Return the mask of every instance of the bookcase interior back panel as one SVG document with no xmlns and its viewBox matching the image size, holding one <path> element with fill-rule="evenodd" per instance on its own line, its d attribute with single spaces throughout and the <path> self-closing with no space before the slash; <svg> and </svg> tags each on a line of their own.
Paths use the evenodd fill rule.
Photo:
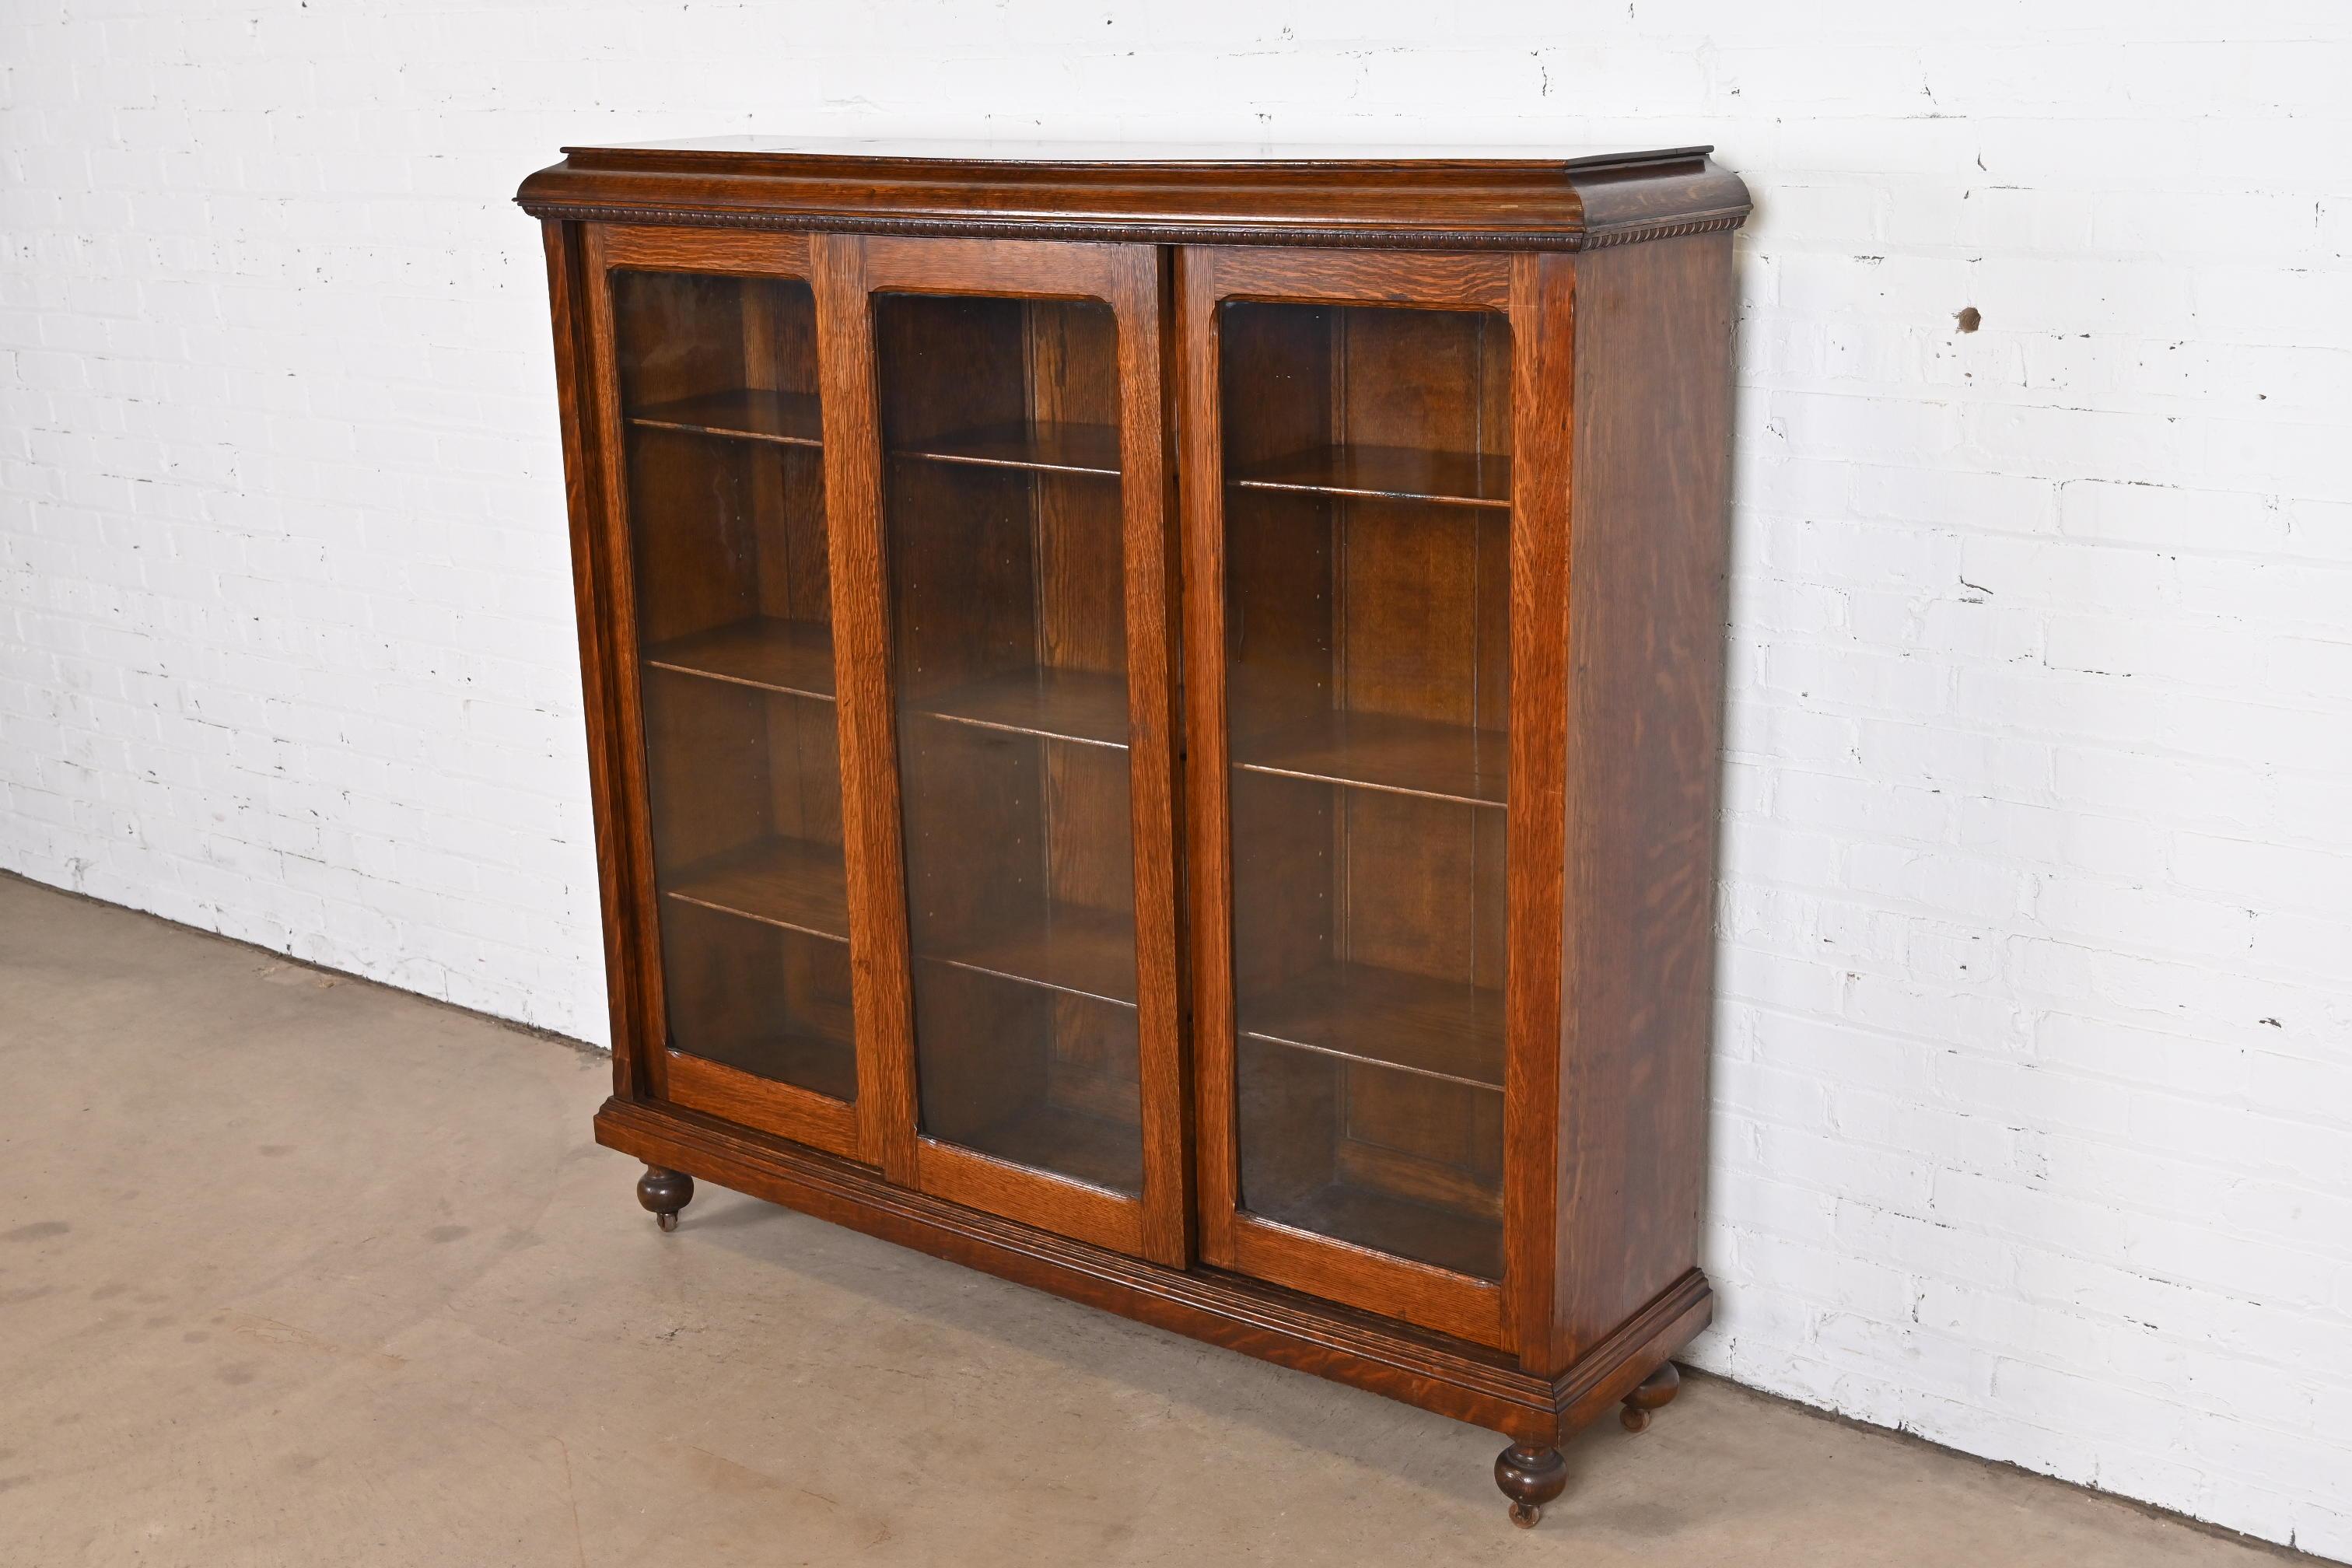
<svg viewBox="0 0 2352 1568">
<path fill-rule="evenodd" d="M 920 1118 L 928 1136 L 1131 1196 L 1142 1190 L 1137 988 L 1115 321 L 1100 302 L 882 292 L 873 303 L 886 467 L 885 491 Z"/>
<path fill-rule="evenodd" d="M 1221 338 L 1237 1054 L 1238 1145 L 1243 1207 L 1264 1217 L 1484 1279 L 1503 1275 L 1501 1175 L 1509 626 L 1510 332 L 1504 316 L 1480 311 L 1234 302 L 1223 306 Z"/>
<path fill-rule="evenodd" d="M 646 785 L 659 913 L 667 1043 L 672 1049 L 845 1101 L 857 1095 L 842 836 L 841 769 L 835 710 L 824 499 L 812 290 L 801 280 L 622 270 L 613 277 L 614 340 L 625 431 Z"/>
</svg>

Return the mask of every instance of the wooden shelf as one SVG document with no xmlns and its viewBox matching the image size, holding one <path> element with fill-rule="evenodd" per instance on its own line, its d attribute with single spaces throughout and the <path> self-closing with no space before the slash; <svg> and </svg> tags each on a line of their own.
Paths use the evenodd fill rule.
<svg viewBox="0 0 2352 1568">
<path fill-rule="evenodd" d="M 1234 735 L 1233 765 L 1244 771 L 1303 778 L 1498 807 L 1505 805 L 1508 767 L 1508 740 L 1504 731 L 1370 713 L 1324 710 L 1303 721 L 1254 736 Z"/>
<path fill-rule="evenodd" d="M 740 849 L 697 862 L 667 879 L 663 891 L 670 898 L 832 941 L 847 940 L 845 859 L 841 845 L 772 837 Z"/>
<path fill-rule="evenodd" d="M 1497 1092 L 1504 1086 L 1505 998 L 1500 990 L 1479 988 L 1360 963 L 1336 963 L 1323 965 L 1267 992 L 1241 999 L 1236 1010 L 1239 1031 L 1254 1039 L 1403 1071 Z"/>
<path fill-rule="evenodd" d="M 950 432 L 898 450 L 894 456 L 936 461 L 1041 471 L 1116 477 L 1120 473 L 1118 430 L 1111 426 L 1040 421 L 1027 424 L 998 424 Z"/>
<path fill-rule="evenodd" d="M 631 425 L 813 447 L 821 445 L 820 400 L 813 395 L 748 389 L 709 393 L 646 406 L 628 414 Z"/>
<path fill-rule="evenodd" d="M 768 1079 L 846 1101 L 855 1101 L 857 1089 L 856 1050 L 851 1041 L 786 1029 L 776 1028 L 747 1032 L 740 1037 L 700 1040 L 673 1047 L 682 1055 L 696 1057 Z"/>
<path fill-rule="evenodd" d="M 1499 1280 L 1503 1276 L 1503 1228 L 1499 1218 L 1462 1210 L 1423 1204 L 1344 1183 L 1333 1183 L 1273 1208 L 1251 1210 L 1276 1223 L 1396 1256 L 1406 1257 L 1478 1279 Z"/>
<path fill-rule="evenodd" d="M 1134 1006 L 1138 989 L 1132 911 L 1110 911 L 1071 903 L 1042 905 L 1022 920 L 1004 923 L 975 941 L 919 954 L 962 968 L 1129 1007 Z"/>
<path fill-rule="evenodd" d="M 1139 1126 L 1048 1104 L 1037 1104 L 993 1125 L 983 1138 L 965 1146 L 989 1156 L 1058 1174 L 1130 1196 L 1141 1191 L 1142 1146 Z"/>
<path fill-rule="evenodd" d="M 976 680 L 934 690 L 917 690 L 908 705 L 932 717 L 950 721 L 1076 742 L 1123 748 L 1129 743 L 1129 702 L 1127 683 L 1123 675 L 1034 667 L 1000 672 Z"/>
<path fill-rule="evenodd" d="M 644 662 L 654 668 L 828 701 L 835 699 L 834 652 L 830 627 L 823 623 L 759 616 L 654 645 L 646 650 Z"/>
<path fill-rule="evenodd" d="M 1508 508 L 1511 462 L 1508 457 L 1392 447 L 1348 445 L 1315 448 L 1257 463 L 1231 477 L 1240 488 L 1383 499 L 1426 500 L 1482 507 Z"/>
</svg>

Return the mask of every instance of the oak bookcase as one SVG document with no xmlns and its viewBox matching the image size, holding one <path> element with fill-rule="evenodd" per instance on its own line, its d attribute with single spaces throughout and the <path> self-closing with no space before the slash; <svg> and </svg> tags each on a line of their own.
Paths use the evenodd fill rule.
<svg viewBox="0 0 2352 1568">
<path fill-rule="evenodd" d="M 518 197 L 545 227 L 610 978 L 615 1083 L 595 1136 L 647 1163 L 638 1195 L 669 1229 L 699 1177 L 1108 1310 L 1497 1429 L 1510 1439 L 1496 1474 L 1523 1525 L 1563 1488 L 1562 1438 L 1614 1405 L 1637 1429 L 1675 1388 L 1671 1357 L 1709 1318 L 1696 1260 L 1703 1179 L 1726 564 L 1733 244 L 1748 195 L 1699 148 L 1586 159 L 765 142 L 571 150 Z"/>
</svg>

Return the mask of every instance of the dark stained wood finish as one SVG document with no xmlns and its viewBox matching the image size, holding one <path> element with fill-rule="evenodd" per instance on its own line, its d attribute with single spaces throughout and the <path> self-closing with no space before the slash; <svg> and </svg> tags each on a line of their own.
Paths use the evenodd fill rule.
<svg viewBox="0 0 2352 1568">
<path fill-rule="evenodd" d="M 1322 1298 L 1350 1304 L 1377 1303 L 1370 1308 L 1406 1322 L 1486 1346 L 1508 1344 L 1504 1293 L 1500 1285 L 1366 1246 L 1356 1245 L 1337 1236 L 1242 1211 L 1231 1215 L 1234 1266 L 1238 1272 Z M 1304 1212 L 1328 1220 L 1346 1218 L 1318 1204 Z"/>
<path fill-rule="evenodd" d="M 691 1176 L 649 1164 L 637 1183 L 636 1191 L 641 1205 L 656 1215 L 659 1226 L 665 1233 L 676 1229 L 679 1212 L 692 1199 L 694 1185 Z"/>
<path fill-rule="evenodd" d="M 1513 387 L 1501 321 L 1513 298 L 1513 261 L 1491 258 L 1188 249 L 1183 252 L 1186 451 L 1187 623 L 1193 821 L 1194 1002 L 1202 1254 L 1218 1265 L 1506 1349 L 1514 1342 L 1498 1169 L 1507 1121 L 1503 922 L 1477 918 L 1482 895 L 1500 914 L 1502 882 L 1464 882 L 1461 868 L 1499 860 L 1509 782 L 1503 668 L 1500 626 L 1480 601 L 1501 598 L 1510 563 L 1503 542 L 1528 521 L 1557 528 L 1565 502 L 1486 510 L 1396 496 L 1416 487 L 1355 484 L 1365 470 L 1436 472 L 1426 453 L 1462 451 L 1454 489 L 1511 483 L 1510 427 L 1485 416 Z M 1239 1049 L 1244 1039 L 1371 1067 L 1333 1076 Z M 1228 600 L 1236 593 L 1257 652 L 1229 668 Z M 1300 783 L 1260 787 L 1244 813 L 1234 799 L 1252 774 Z M 1305 472 L 1328 483 L 1252 485 L 1251 478 Z M 1279 512 L 1240 511 L 1253 489 L 1267 495 Z M 1244 1062 L 1265 1081 L 1246 1106 Z M 1318 883 L 1332 888 L 1328 904 L 1302 901 Z M 1328 1157 L 1308 1158 L 1300 1141 L 1327 1142 Z M 1302 851 L 1328 835 L 1329 860 Z"/>
<path fill-rule="evenodd" d="M 891 1183 L 877 1171 L 674 1107 L 614 1099 L 602 1108 L 594 1123 L 598 1142 L 644 1161 L 691 1173 L 828 1221 L 1130 1318 L 1389 1396 L 1533 1444 L 1553 1446 L 1607 1413 L 1708 1323 L 1712 1295 L 1703 1276 L 1691 1269 L 1559 1377 L 1537 1378 L 1503 1352 L 1227 1272 L 1169 1268 L 1120 1250 L 1081 1242 Z"/>
<path fill-rule="evenodd" d="M 1697 1254 L 1705 1132 L 1727 513 L 1732 243 L 1747 193 L 1697 149 L 1580 159 L 1470 152 L 1443 157 L 734 142 L 689 147 L 578 150 L 524 184 L 548 257 L 615 1063 L 597 1140 L 647 1163 L 639 1198 L 669 1228 L 698 1176 L 1062 1295 L 1507 1433 L 1496 1476 L 1523 1524 L 1562 1491 L 1565 1437 L 1614 1409 L 1636 1431 L 1678 1386 L 1671 1360 L 1710 1315 Z M 1033 542 L 1023 584 L 992 567 L 925 589 L 937 642 L 898 690 L 889 508 L 963 498 L 980 525 L 1017 495 Z M 989 823 L 1009 788 L 1047 804 L 1044 870 L 909 894 L 910 780 L 934 826 Z M 944 1061 L 918 1079 L 917 986 L 971 1022 L 1048 1042 L 1030 1065 Z M 615 307 L 658 330 L 713 310 L 740 342 L 629 360 Z M 986 629 L 1017 592 L 1035 658 L 1007 660 Z M 877 374 L 911 342 L 938 358 L 923 386 Z M 1019 326 L 1020 401 L 983 384 Z M 919 1108 L 938 1089 L 958 1107 L 956 1128 L 926 1129 Z M 1125 804 L 1125 864 L 1094 848 Z M 668 543 L 639 551 L 637 511 Z"/>
<path fill-rule="evenodd" d="M 845 941 L 848 931 L 845 880 L 840 845 L 777 836 L 675 869 L 665 896 L 820 937 Z"/>
<path fill-rule="evenodd" d="M 1211 484 L 1194 478 L 1180 487 L 1183 568 L 1181 574 L 1181 644 L 1188 765 L 1185 773 L 1186 880 L 1190 968 L 1193 1149 L 1198 1254 L 1211 1267 L 1231 1270 L 1234 1264 L 1233 1213 L 1238 1206 L 1238 1161 L 1234 1135 L 1234 965 L 1217 956 L 1233 951 L 1233 845 L 1227 789 L 1230 746 L 1224 673 L 1225 611 L 1222 510 Z M 1224 469 L 1219 413 L 1220 347 L 1215 255 L 1205 249 L 1178 249 L 1173 258 L 1178 471 L 1184 476 L 1219 476 Z"/>
<path fill-rule="evenodd" d="M 1509 460 L 1507 456 L 1393 447 L 1322 447 L 1265 459 L 1249 466 L 1233 481 L 1242 488 L 1391 499 L 1447 500 L 1460 504 L 1507 508 L 1509 504 Z"/>
<path fill-rule="evenodd" d="M 528 178 L 516 199 L 535 216 L 575 220 L 638 221 L 819 231 L 832 229 L 1205 244 L 1330 246 L 1443 250 L 1580 250 L 1688 232 L 1730 230 L 1745 218 L 1748 205 L 1743 184 L 1706 159 L 1708 147 L 1549 157 L 1525 148 L 1458 148 L 1429 156 L 1400 156 L 1366 149 L 882 142 L 878 140 L 791 141 L 745 136 L 656 147 L 566 147 L 564 161 Z"/>
<path fill-rule="evenodd" d="M 1565 1489 L 1567 1476 L 1565 1459 L 1555 1447 L 1516 1443 L 1497 1457 L 1495 1467 L 1496 1481 L 1509 1500 L 1511 1522 L 1523 1529 L 1531 1529 L 1540 1521 L 1543 1506 L 1557 1498 Z"/>
<path fill-rule="evenodd" d="M 1728 544 L 1733 282 L 1730 247 L 1721 237 L 1695 237 L 1579 258 L 1576 283 L 1573 568 L 1570 575 L 1566 921 L 1557 1202 L 1552 1212 L 1559 1286 L 1549 1360 L 1565 1366 L 1697 1257 L 1704 1192 Z"/>
<path fill-rule="evenodd" d="M 1530 1371 L 1558 1372 L 1562 1365 L 1543 1326 L 1553 1322 L 1559 1267 L 1552 1222 L 1558 1186 L 1561 1049 L 1562 855 L 1568 671 L 1573 652 L 1567 640 L 1574 336 L 1574 265 L 1551 257 L 1524 256 L 1513 262 L 1513 317 L 1523 349 L 1514 361 L 1515 490 L 1511 578 L 1513 725 L 1510 741 L 1510 788 L 1508 921 L 1516 952 L 1547 955 L 1544 962 L 1512 964 L 1507 997 L 1507 1033 L 1515 1046 L 1507 1061 L 1505 1133 L 1505 1226 L 1511 1243 L 1509 1288 L 1514 1322 L 1528 1327 L 1520 1352 Z"/>
<path fill-rule="evenodd" d="M 1509 258 L 1482 255 L 1276 250 L 1252 246 L 1214 248 L 1217 298 L 1325 303 L 1348 306 L 1373 303 L 1466 309 L 1504 309 L 1509 302 Z"/>
<path fill-rule="evenodd" d="M 977 1210 L 1007 1217 L 1021 1216 L 1054 1234 L 1119 1253 L 1140 1254 L 1143 1245 L 1142 1213 L 1138 1202 L 1123 1194 L 1077 1180 L 1036 1163 L 1022 1163 L 926 1137 L 919 1140 L 918 1186 L 925 1193 Z M 1065 1163 L 1072 1151 L 1059 1139 L 1038 1153 Z"/>
<path fill-rule="evenodd" d="M 839 859 L 838 734 L 830 699 L 824 505 L 817 477 L 814 343 L 773 313 L 781 280 L 806 279 L 810 252 L 806 237 L 616 226 L 584 233 L 580 274 L 585 335 L 598 397 L 593 431 L 603 503 L 588 530 L 609 594 L 604 607 L 612 786 L 630 828 L 615 850 L 632 1010 L 615 1038 L 637 1089 L 750 1117 L 773 1112 L 759 1125 L 840 1152 L 845 1103 L 668 1047 L 672 1043 L 770 1064 L 811 1064 L 823 1057 L 786 1047 L 809 1021 L 780 1004 L 783 995 L 827 982 L 789 942 L 758 945 L 739 931 L 707 950 L 692 942 L 665 962 L 666 934 L 681 908 L 720 911 L 779 930 L 839 941 L 846 931 L 833 864 Z M 736 341 L 703 337 L 645 362 L 626 359 L 618 316 L 625 282 L 635 310 L 670 310 L 669 297 L 640 289 L 710 289 L 740 290 L 723 322 Z M 748 962 L 756 982 L 734 992 L 729 966 Z M 632 548 L 642 530 L 657 530 L 661 549 Z M 691 1019 L 696 1037 L 670 1039 L 679 1016 Z M 680 416 L 637 419 L 648 408 Z M 814 1080 L 843 1088 L 829 1070 Z"/>
<path fill-rule="evenodd" d="M 1680 1389 L 1679 1370 L 1670 1362 L 1662 1365 L 1623 1399 L 1621 1410 L 1621 1423 L 1628 1432 L 1638 1434 L 1647 1429 L 1654 1412 L 1671 1403 Z"/>
<path fill-rule="evenodd" d="M 1121 471 L 1118 431 L 1111 427 L 1083 423 L 1049 421 L 1037 423 L 1008 423 L 941 432 L 900 454 L 940 462 L 1114 477 Z"/>
<path fill-rule="evenodd" d="M 631 424 L 790 445 L 814 447 L 823 444 L 818 400 L 810 395 L 747 388 L 702 393 L 631 409 L 627 415 Z"/>
<path fill-rule="evenodd" d="M 1271 732 L 1235 738 L 1234 764 L 1247 771 L 1354 784 L 1471 805 L 1502 805 L 1507 796 L 1508 742 L 1505 731 L 1380 713 L 1349 713 L 1326 710 L 1307 715 Z"/>
<path fill-rule="evenodd" d="M 1137 1005 L 1139 992 L 1135 921 L 1126 912 L 1066 905 L 1051 921 L 1042 917 L 995 923 L 968 942 L 942 951 L 938 957 L 944 963 L 1127 1006 Z"/>
<path fill-rule="evenodd" d="M 1092 899 L 1055 905 L 1056 913 L 973 910 L 973 937 L 945 942 L 937 955 L 948 963 L 1132 1009 L 1137 1056 L 1142 1192 L 1130 1197 L 935 1138 L 919 1139 L 909 1180 L 931 1192 L 1174 1264 L 1190 1255 L 1191 1206 L 1178 950 L 1174 641 L 1174 481 L 1165 393 L 1162 259 L 1150 249 L 1114 246 L 878 239 L 819 242 L 821 251 L 856 245 L 860 285 L 868 294 L 1018 300 L 1094 300 L 1108 307 L 1116 330 L 1117 437 L 1101 422 L 1028 413 L 971 425 L 965 409 L 918 386 L 894 387 L 898 418 L 917 433 L 895 447 L 899 462 L 1038 473 L 1076 485 L 1106 473 L 1119 477 L 1121 560 L 1109 563 L 1123 584 L 1120 644 L 1089 656 L 1089 629 L 1066 620 L 1042 628 L 1070 663 L 953 679 L 907 694 L 912 707 L 951 723 L 1113 749 L 1126 777 L 1131 863 Z M 851 528 L 880 547 L 887 532 L 878 408 L 875 441 L 843 458 L 869 467 L 845 494 L 876 510 Z M 1076 809 L 1092 786 L 1081 757 L 1048 749 L 1044 757 L 1055 799 Z M 990 1129 L 992 1148 L 1021 1147 L 1037 1112 L 1007 1098 Z M 940 356 L 967 352 L 944 317 L 922 345 Z M 897 865 L 906 864 L 897 808 L 887 824 Z M 1124 664 L 1125 679 L 1088 671 L 1093 656 Z M 943 602 L 930 607 L 945 636 L 958 611 Z M 934 921 L 955 921 L 934 896 L 925 901 Z M 971 787 L 979 788 L 985 770 L 966 769 Z M 982 817 L 991 808 L 975 798 L 966 812 Z M 1030 353 L 1056 352 L 1051 333 Z M 1131 899 L 1131 926 L 1115 911 Z M 970 599 L 971 584 L 943 584 Z M 1072 866 L 1064 874 L 1084 879 L 1096 874 Z M 929 483 L 901 468 L 896 481 Z M 888 724 L 895 702 L 872 720 Z M 872 892 L 896 894 L 903 879 Z"/>
<path fill-rule="evenodd" d="M 845 854 L 859 1059 L 859 1154 L 896 1183 L 917 1181 L 916 1095 L 892 663 L 889 645 L 879 463 L 880 427 L 863 247 L 855 238 L 819 236 L 811 240 L 823 395 L 833 437 L 824 448 L 843 771 Z"/>
<path fill-rule="evenodd" d="M 593 236 L 597 269 L 618 267 L 649 271 L 768 278 L 806 278 L 811 265 L 811 238 L 804 234 L 712 233 L 658 225 L 601 224 L 587 232 Z"/>
<path fill-rule="evenodd" d="M 667 1032 L 662 993 L 658 918 L 647 918 L 646 906 L 654 900 L 653 836 L 644 775 L 644 707 L 635 652 L 641 647 L 631 566 L 628 509 L 630 487 L 625 459 L 610 274 L 635 242 L 660 255 L 692 249 L 692 238 L 659 229 L 591 228 L 584 231 L 580 285 L 589 364 L 599 395 L 588 426 L 601 482 L 592 544 L 603 569 L 605 659 L 602 667 L 611 689 L 603 717 L 610 727 L 611 784 L 621 839 L 608 852 L 628 906 L 625 926 L 633 940 L 617 970 L 630 976 L 631 1015 L 614 1035 L 616 1056 L 625 1041 L 633 1081 L 646 1093 L 666 1091 Z M 767 239 L 763 253 L 772 262 L 784 263 L 803 247 Z M 719 249 L 738 257 L 744 247 L 730 244 Z"/>
<path fill-rule="evenodd" d="M 783 694 L 831 700 L 835 692 L 835 655 L 829 625 L 756 616 L 651 645 L 646 648 L 645 662 L 656 668 L 761 688 Z"/>
<path fill-rule="evenodd" d="M 549 221 L 541 226 L 550 280 L 551 309 L 583 696 L 593 823 L 601 872 L 599 888 L 615 1094 L 629 1098 L 651 1091 L 635 1026 L 640 1015 L 632 955 L 636 904 L 630 832 L 622 824 L 620 797 L 628 766 L 617 752 L 619 742 L 613 671 L 626 658 L 613 647 L 612 563 L 604 524 L 604 495 L 615 486 L 600 437 L 604 422 L 600 404 L 604 378 L 583 305 L 590 293 L 582 226 Z"/>
<path fill-rule="evenodd" d="M 1265 993 L 1243 995 L 1238 1007 L 1238 1029 L 1244 1036 L 1305 1049 L 1381 1065 L 1473 1087 L 1500 1091 L 1504 1088 L 1505 1036 L 1503 994 L 1364 963 L 1337 963 L 1307 971 Z"/>
<path fill-rule="evenodd" d="M 997 672 L 913 694 L 914 704 L 940 719 L 995 730 L 1123 749 L 1129 744 L 1129 696 L 1127 682 L 1116 675 L 1045 666 Z"/>
<path fill-rule="evenodd" d="M 761 1128 L 827 1152 L 854 1158 L 859 1149 L 856 1109 L 841 1098 L 818 1093 L 773 1078 L 748 1072 L 684 1052 L 668 1051 L 665 1090 L 671 1103 L 741 1125 Z"/>
</svg>

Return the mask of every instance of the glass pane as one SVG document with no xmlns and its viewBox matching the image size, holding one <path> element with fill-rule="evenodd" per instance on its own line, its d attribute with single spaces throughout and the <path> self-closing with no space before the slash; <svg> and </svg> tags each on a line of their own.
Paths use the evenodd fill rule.
<svg viewBox="0 0 2352 1568">
<path fill-rule="evenodd" d="M 1510 362 L 1507 321 L 1494 313 L 1230 302 L 1221 319 L 1237 1074 L 1237 1124 L 1242 1206 L 1272 1220 L 1482 1279 L 1500 1279 L 1508 680 Z"/>
<path fill-rule="evenodd" d="M 1115 319 L 1102 303 L 881 294 L 875 301 L 919 1106 L 924 1132 L 936 1139 L 1129 1194 L 1139 1194 L 1141 1165 Z"/>
<path fill-rule="evenodd" d="M 801 280 L 621 272 L 612 276 L 618 368 L 622 390 L 646 757 L 670 1047 L 752 1073 L 847 1100 L 856 1095 L 812 292 Z"/>
</svg>

